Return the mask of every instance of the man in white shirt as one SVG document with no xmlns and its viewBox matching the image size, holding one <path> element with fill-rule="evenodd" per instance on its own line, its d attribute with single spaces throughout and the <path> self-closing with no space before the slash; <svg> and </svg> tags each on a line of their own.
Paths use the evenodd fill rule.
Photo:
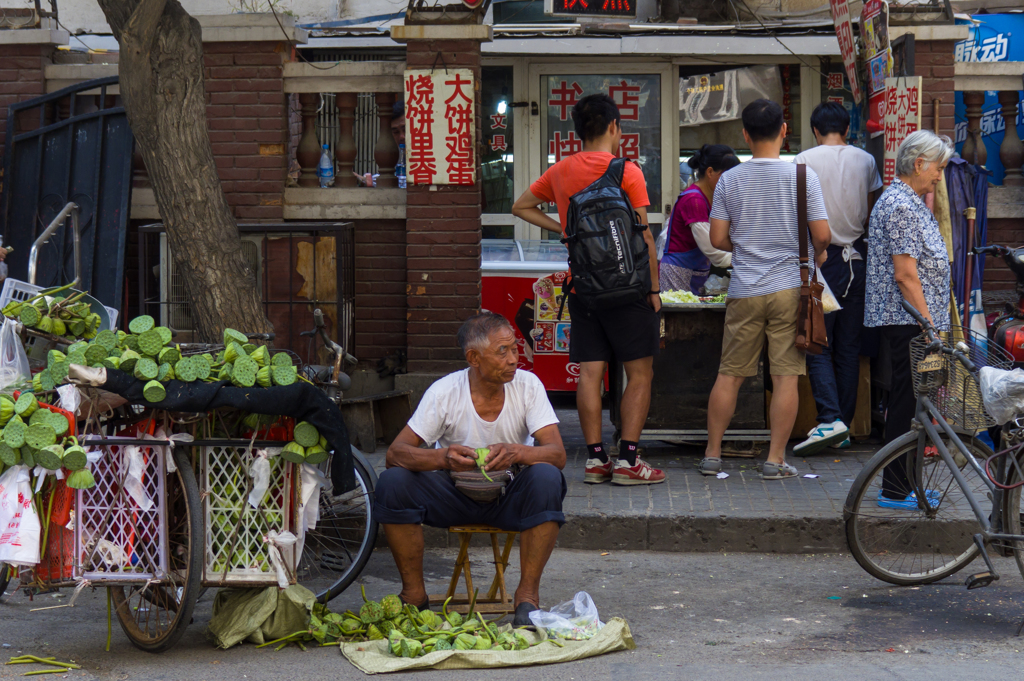
<svg viewBox="0 0 1024 681">
<path fill-rule="evenodd" d="M 808 433 L 808 439 L 793 448 L 796 456 L 809 456 L 828 447 L 845 448 L 850 446 L 848 426 L 852 423 L 856 408 L 859 378 L 859 359 L 864 315 L 866 271 L 866 223 L 882 184 L 874 158 L 864 150 L 846 144 L 851 119 L 844 106 L 833 101 L 817 105 L 812 113 L 811 123 L 818 145 L 798 155 L 794 162 L 804 163 L 818 175 L 831 231 L 831 240 L 826 261 L 820 272 L 843 309 L 825 316 L 829 345 L 818 355 L 807 355 L 808 374 L 817 408 L 818 425 Z"/>
<path fill-rule="evenodd" d="M 520 533 L 521 578 L 515 594 L 515 626 L 530 625 L 529 612 L 539 609 L 539 586 L 542 573 L 565 519 L 561 506 L 567 489 L 561 470 L 567 461 L 556 418 L 541 382 L 534 374 L 517 369 L 518 353 L 514 332 L 506 318 L 486 311 L 465 321 L 457 336 L 469 367 L 439 379 L 426 391 L 411 419 L 389 448 L 386 457 L 387 469 L 378 477 L 373 514 L 382 525 L 402 580 L 401 600 L 423 608 L 429 602 L 423 579 L 423 524 L 440 528 L 463 524 L 485 524 Z M 490 503 L 478 503 L 457 490 L 449 472 L 476 470 L 476 448 L 490 448 L 484 471 L 513 471 L 513 478 L 500 498 Z M 424 443 L 434 443 L 434 448 L 421 448 Z"/>
</svg>

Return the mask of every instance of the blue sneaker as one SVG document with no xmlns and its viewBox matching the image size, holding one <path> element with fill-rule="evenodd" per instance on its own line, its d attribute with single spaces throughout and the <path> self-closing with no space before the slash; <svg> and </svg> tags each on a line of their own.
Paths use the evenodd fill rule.
<svg viewBox="0 0 1024 681">
<path fill-rule="evenodd" d="M 919 510 L 916 494 L 913 492 L 903 500 L 892 499 L 883 497 L 880 491 L 877 502 L 879 507 L 906 510 Z M 941 493 L 935 490 L 926 490 L 926 497 L 930 506 L 935 509 L 939 504 L 941 497 Z"/>
<path fill-rule="evenodd" d="M 850 448 L 852 444 L 850 438 L 846 437 L 842 442 L 829 445 L 832 449 L 836 449 L 841 450 Z"/>
</svg>

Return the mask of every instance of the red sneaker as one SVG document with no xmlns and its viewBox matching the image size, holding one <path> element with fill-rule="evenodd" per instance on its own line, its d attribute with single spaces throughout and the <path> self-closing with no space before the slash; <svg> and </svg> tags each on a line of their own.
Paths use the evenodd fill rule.
<svg viewBox="0 0 1024 681">
<path fill-rule="evenodd" d="M 584 483 L 597 484 L 612 480 L 613 463 L 611 459 L 603 463 L 597 458 L 587 459 L 584 479 Z"/>
<path fill-rule="evenodd" d="M 621 458 L 617 460 L 612 477 L 612 483 L 619 485 L 641 485 L 661 483 L 665 481 L 665 475 L 663 471 L 652 467 L 638 457 L 636 466 L 629 467 L 627 460 Z"/>
</svg>

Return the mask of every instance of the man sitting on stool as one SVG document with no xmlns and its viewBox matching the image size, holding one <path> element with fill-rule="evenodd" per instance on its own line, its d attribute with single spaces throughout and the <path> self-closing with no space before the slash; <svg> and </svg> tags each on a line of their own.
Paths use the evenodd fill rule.
<svg viewBox="0 0 1024 681">
<path fill-rule="evenodd" d="M 556 418 L 541 381 L 532 373 L 517 370 L 518 352 L 514 332 L 506 318 L 486 311 L 467 320 L 458 331 L 458 341 L 470 367 L 439 379 L 426 391 L 411 419 L 387 451 L 386 469 L 378 479 L 373 512 L 384 531 L 402 579 L 401 600 L 423 608 L 429 604 L 423 577 L 424 539 L 422 525 L 445 528 L 464 524 L 484 524 L 520 533 L 521 580 L 515 594 L 515 626 L 530 625 L 528 614 L 539 607 L 539 582 L 565 518 L 561 508 L 567 487 L 561 471 L 567 461 Z M 457 490 L 448 471 L 470 471 L 477 468 L 474 449 L 490 447 L 485 471 L 513 470 L 514 476 L 497 502 L 477 503 Z M 421 448 L 423 442 L 436 443 L 434 450 Z"/>
</svg>

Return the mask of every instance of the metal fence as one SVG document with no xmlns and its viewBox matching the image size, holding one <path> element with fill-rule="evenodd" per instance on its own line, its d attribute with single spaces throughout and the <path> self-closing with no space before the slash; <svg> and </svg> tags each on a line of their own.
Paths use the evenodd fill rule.
<svg viewBox="0 0 1024 681">
<path fill-rule="evenodd" d="M 238 224 L 243 244 L 243 256 L 256 274 L 265 312 L 274 327 L 276 348 L 292 350 L 311 363 L 318 358 L 311 356 L 312 343 L 299 334 L 314 328 L 313 309 L 323 309 L 331 337 L 348 349 L 354 346 L 355 265 L 354 225 L 350 223 L 288 222 Z M 140 249 L 139 305 L 134 314 L 148 314 L 178 333 L 179 343 L 188 340 L 193 331 L 191 306 L 182 277 L 174 264 L 166 240 L 162 223 L 139 227 Z"/>
</svg>

